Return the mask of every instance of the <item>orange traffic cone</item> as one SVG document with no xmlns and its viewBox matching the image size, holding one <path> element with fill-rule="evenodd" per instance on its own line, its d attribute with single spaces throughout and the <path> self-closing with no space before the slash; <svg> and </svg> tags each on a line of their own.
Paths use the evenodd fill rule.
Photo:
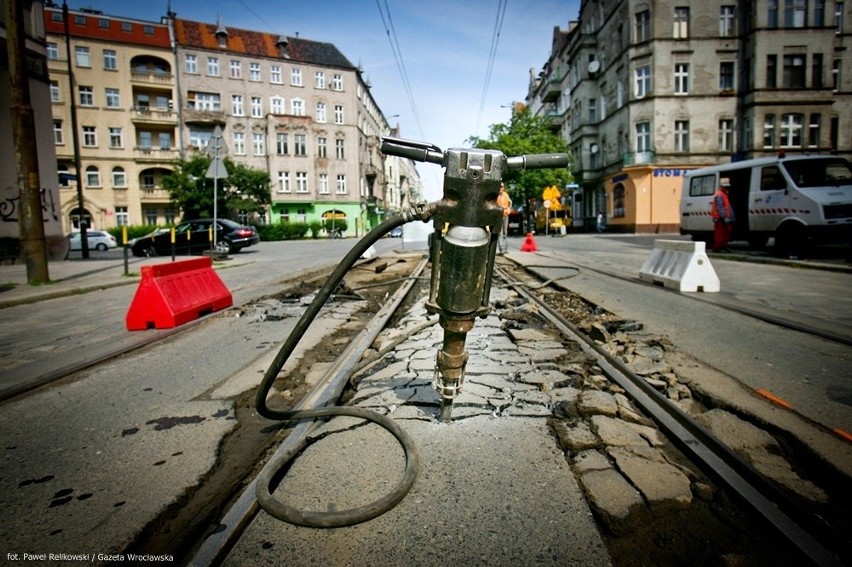
<svg viewBox="0 0 852 567">
<path fill-rule="evenodd" d="M 533 237 L 532 233 L 527 233 L 525 241 L 521 246 L 520 250 L 523 252 L 534 252 L 538 251 L 536 243 Z"/>
</svg>

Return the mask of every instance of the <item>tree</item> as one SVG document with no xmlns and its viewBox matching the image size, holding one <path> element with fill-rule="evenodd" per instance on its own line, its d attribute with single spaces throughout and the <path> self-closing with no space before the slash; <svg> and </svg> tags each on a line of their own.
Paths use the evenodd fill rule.
<svg viewBox="0 0 852 567">
<path fill-rule="evenodd" d="M 533 115 L 528 107 L 515 108 L 509 123 L 491 124 L 489 138 L 472 137 L 467 140 L 472 146 L 481 149 L 499 150 L 509 157 L 524 154 L 547 153 L 568 153 L 567 144 L 562 138 L 552 133 L 545 118 Z M 531 198 L 539 200 L 545 188 L 552 186 L 563 188 L 574 180 L 570 168 L 556 169 L 522 170 L 509 170 L 504 173 L 504 181 L 515 204 L 528 203 Z"/>
<path fill-rule="evenodd" d="M 262 213 L 271 201 L 269 175 L 264 171 L 237 164 L 225 156 L 224 161 L 228 174 L 228 178 L 219 180 L 217 194 L 217 217 L 235 219 L 239 213 Z M 200 154 L 186 160 L 178 161 L 174 171 L 163 178 L 163 187 L 169 191 L 172 201 L 181 209 L 183 220 L 213 217 L 213 180 L 205 177 L 211 162 L 211 157 Z"/>
</svg>

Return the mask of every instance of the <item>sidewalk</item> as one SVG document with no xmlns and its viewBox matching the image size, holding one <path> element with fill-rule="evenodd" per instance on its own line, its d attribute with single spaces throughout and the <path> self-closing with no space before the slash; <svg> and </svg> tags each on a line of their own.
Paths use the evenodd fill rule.
<svg viewBox="0 0 852 567">
<path fill-rule="evenodd" d="M 143 265 L 163 262 L 165 258 L 137 258 L 130 256 L 128 260 L 127 273 L 122 253 L 113 251 L 108 253 L 95 253 L 88 259 L 79 258 L 79 253 L 73 253 L 68 260 L 49 262 L 48 269 L 49 283 L 41 285 L 28 285 L 27 279 L 26 265 L 21 262 L 0 265 L 0 309 L 39 301 L 82 293 L 94 290 L 127 285 L 137 285 L 140 279 L 140 269 Z"/>
</svg>

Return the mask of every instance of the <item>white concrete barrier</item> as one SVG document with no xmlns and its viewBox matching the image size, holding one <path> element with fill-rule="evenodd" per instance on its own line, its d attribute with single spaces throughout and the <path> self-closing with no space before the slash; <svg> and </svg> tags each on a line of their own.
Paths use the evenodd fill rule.
<svg viewBox="0 0 852 567">
<path fill-rule="evenodd" d="M 706 253 L 704 242 L 697 242 L 673 240 L 655 240 L 654 247 L 649 257 L 644 263 L 640 271 L 640 279 L 669 288 L 689 292 L 701 291 L 706 292 L 720 292 L 720 281 L 714 270 Z"/>
</svg>

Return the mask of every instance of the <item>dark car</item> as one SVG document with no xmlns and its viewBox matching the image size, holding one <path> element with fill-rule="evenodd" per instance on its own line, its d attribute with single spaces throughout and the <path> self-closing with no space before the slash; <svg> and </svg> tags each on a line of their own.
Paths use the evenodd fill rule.
<svg viewBox="0 0 852 567">
<path fill-rule="evenodd" d="M 175 237 L 174 250 L 176 254 L 201 253 L 211 248 L 210 236 L 213 219 L 197 219 L 186 221 L 175 227 Z M 259 243 L 258 233 L 254 227 L 242 225 L 227 219 L 217 219 L 217 243 L 214 249 L 219 252 L 236 253 L 243 248 Z M 171 231 L 159 229 L 147 235 L 133 240 L 130 245 L 133 255 L 140 257 L 162 255 L 168 255 L 172 254 Z"/>
</svg>

